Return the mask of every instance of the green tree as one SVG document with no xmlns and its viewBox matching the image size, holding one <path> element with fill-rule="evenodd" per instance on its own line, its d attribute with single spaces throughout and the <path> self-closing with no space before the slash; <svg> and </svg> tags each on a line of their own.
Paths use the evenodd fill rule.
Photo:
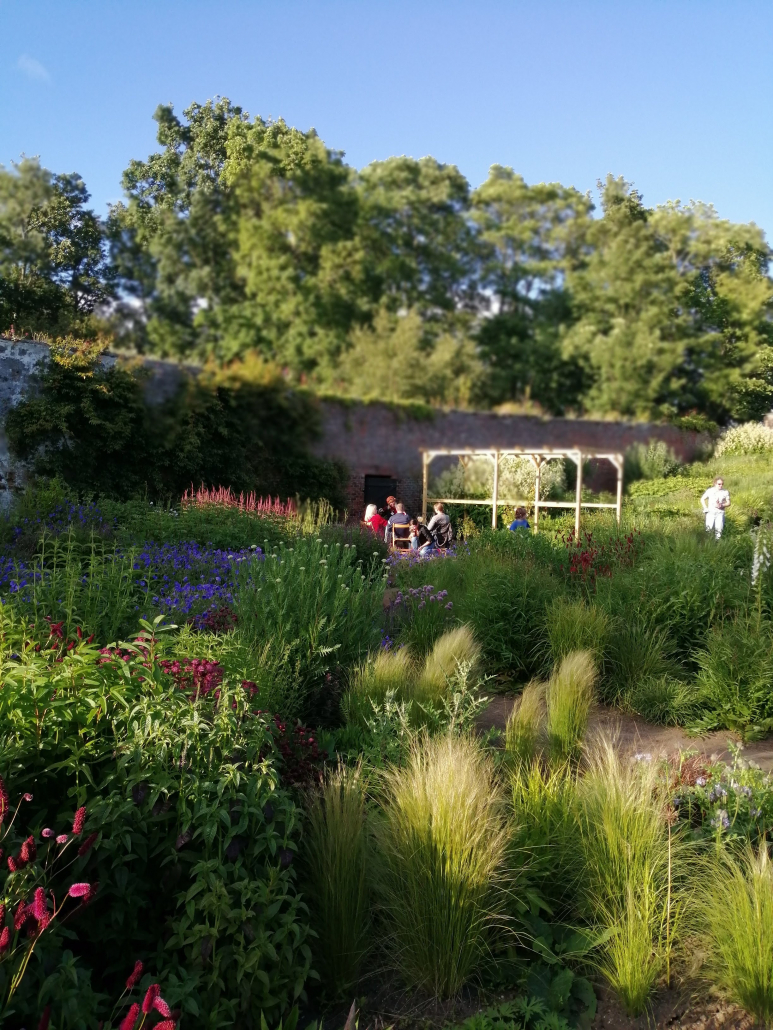
<svg viewBox="0 0 773 1030">
<path fill-rule="evenodd" d="M 87 206 L 89 198 L 84 182 L 77 173 L 56 175 L 41 167 L 37 159 L 24 159 L 10 170 L 0 167 L 0 330 L 14 326 L 17 332 L 28 333 L 86 332 L 90 329 L 89 318 L 97 305 L 109 297 L 111 290 L 110 277 L 105 258 L 103 224 Z"/>
<path fill-rule="evenodd" d="M 556 414 L 577 405 L 583 386 L 582 371 L 577 362 L 562 356 L 558 328 L 571 318 L 571 310 L 563 286 L 566 269 L 584 250 L 593 206 L 588 196 L 556 183 L 529 185 L 510 168 L 493 165 L 487 181 L 472 194 L 472 215 L 485 248 L 481 284 L 490 302 L 489 316 L 481 321 L 478 336 L 481 355 L 488 368 L 488 398 L 495 403 L 532 399 Z"/>
</svg>

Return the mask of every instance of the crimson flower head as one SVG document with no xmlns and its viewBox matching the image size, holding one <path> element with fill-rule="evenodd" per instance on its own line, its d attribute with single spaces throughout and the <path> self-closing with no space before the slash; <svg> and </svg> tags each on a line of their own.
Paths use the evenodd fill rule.
<svg viewBox="0 0 773 1030">
<path fill-rule="evenodd" d="M 143 971 L 143 965 L 142 961 L 138 960 L 135 963 L 133 970 L 126 982 L 126 989 L 131 990 L 136 986 L 139 981 Z"/>
<path fill-rule="evenodd" d="M 56 837 L 56 843 L 63 844 L 67 842 L 68 838 L 68 834 L 61 834 Z"/>
<path fill-rule="evenodd" d="M 17 864 L 15 859 L 11 855 L 7 859 L 7 863 L 9 871 L 13 873 L 17 871 Z"/>
<path fill-rule="evenodd" d="M 30 803 L 33 799 L 33 795 L 28 792 L 23 795 L 24 802 L 25 801 Z"/>
<path fill-rule="evenodd" d="M 41 887 L 36 889 L 32 905 L 32 913 L 37 922 L 40 924 L 41 928 L 45 928 L 48 924 L 50 920 L 48 909 L 45 889 Z"/>
<path fill-rule="evenodd" d="M 42 838 L 46 839 L 54 836 L 54 831 L 49 828 L 44 828 L 41 833 Z"/>
<path fill-rule="evenodd" d="M 176 1021 L 172 1018 L 168 1018 L 170 1019 L 165 1019 L 156 1024 L 153 1030 L 176 1030 Z"/>
<path fill-rule="evenodd" d="M 151 984 L 148 988 L 144 999 L 142 1003 L 142 1011 L 144 1014 L 148 1014 L 152 1011 L 155 1002 L 160 996 L 160 984 Z"/>
<path fill-rule="evenodd" d="M 22 929 L 30 915 L 25 899 L 22 899 L 17 906 L 14 916 L 14 929 L 18 931 Z"/>
<path fill-rule="evenodd" d="M 4 925 L 5 921 L 6 913 L 6 904 L 0 904 L 0 926 Z"/>
<path fill-rule="evenodd" d="M 88 836 L 78 849 L 78 855 L 81 856 L 85 855 L 92 847 L 99 835 L 97 831 Z"/>
<path fill-rule="evenodd" d="M 135 1025 L 140 1012 L 140 1007 L 138 1003 L 133 1003 L 124 1018 L 120 1023 L 119 1030 L 134 1030 Z"/>
<path fill-rule="evenodd" d="M 0 954 L 3 954 L 8 948 L 10 944 L 10 938 L 11 932 L 9 927 L 5 926 L 0 934 Z"/>
<path fill-rule="evenodd" d="M 63 621 L 58 623 L 50 623 L 50 638 L 56 638 L 63 639 L 63 635 L 62 628 L 64 624 Z"/>
<path fill-rule="evenodd" d="M 70 897 L 83 897 L 89 894 L 92 886 L 88 883 L 75 883 L 70 886 L 68 893 Z"/>
<path fill-rule="evenodd" d="M 34 836 L 29 836 L 23 843 L 20 850 L 20 856 L 22 863 L 26 865 L 31 861 L 34 861 L 36 857 L 36 845 Z"/>
<path fill-rule="evenodd" d="M 171 1011 L 167 1002 L 159 996 L 154 999 L 153 1004 L 153 1008 L 163 1016 L 167 1018 L 171 1017 Z"/>
<path fill-rule="evenodd" d="M 73 821 L 73 826 L 72 831 L 76 836 L 82 832 L 84 827 L 86 814 L 86 809 L 84 805 L 76 811 Z"/>
</svg>

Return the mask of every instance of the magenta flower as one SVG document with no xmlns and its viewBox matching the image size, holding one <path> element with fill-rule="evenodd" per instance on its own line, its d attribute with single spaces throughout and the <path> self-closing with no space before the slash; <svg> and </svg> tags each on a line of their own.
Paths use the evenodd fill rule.
<svg viewBox="0 0 773 1030">
<path fill-rule="evenodd" d="M 138 1003 L 133 1003 L 124 1018 L 120 1023 L 119 1030 L 134 1030 L 135 1025 L 140 1011 L 140 1007 Z"/>
<path fill-rule="evenodd" d="M 68 839 L 68 834 L 61 834 L 56 837 L 56 843 L 61 844 L 59 845 L 66 843 Z"/>
<path fill-rule="evenodd" d="M 153 1004 L 153 1008 L 163 1016 L 167 1018 L 171 1017 L 171 1011 L 167 1002 L 159 996 L 154 999 Z"/>
<path fill-rule="evenodd" d="M 10 934 L 11 932 L 9 927 L 5 926 L 0 934 L 0 954 L 4 953 L 8 948 L 10 944 Z"/>
<path fill-rule="evenodd" d="M 85 855 L 92 847 L 99 835 L 97 831 L 88 836 L 78 849 L 78 855 L 81 856 Z"/>
<path fill-rule="evenodd" d="M 88 883 L 75 883 L 70 886 L 68 893 L 70 897 L 83 897 L 89 894 L 92 886 Z"/>
<path fill-rule="evenodd" d="M 29 802 L 33 801 L 33 795 L 30 793 L 25 793 L 23 796 L 24 801 Z"/>
<path fill-rule="evenodd" d="M 45 928 L 50 921 L 48 909 L 45 889 L 41 887 L 36 889 L 32 905 L 32 913 L 37 922 L 40 924 L 41 928 Z"/>
<path fill-rule="evenodd" d="M 74 818 L 72 832 L 76 835 L 80 834 L 83 830 L 86 816 L 86 810 L 85 806 L 79 808 L 76 812 Z"/>
<path fill-rule="evenodd" d="M 142 1011 L 144 1014 L 148 1014 L 152 1011 L 155 1002 L 160 996 L 160 984 L 151 984 L 148 988 L 142 1004 Z"/>
<path fill-rule="evenodd" d="M 142 961 L 138 960 L 135 963 L 133 970 L 126 982 L 126 989 L 131 990 L 136 986 L 140 979 L 143 971 L 143 965 Z"/>
<path fill-rule="evenodd" d="M 50 838 L 54 836 L 54 831 L 49 828 L 43 828 L 41 835 L 44 838 Z"/>
</svg>

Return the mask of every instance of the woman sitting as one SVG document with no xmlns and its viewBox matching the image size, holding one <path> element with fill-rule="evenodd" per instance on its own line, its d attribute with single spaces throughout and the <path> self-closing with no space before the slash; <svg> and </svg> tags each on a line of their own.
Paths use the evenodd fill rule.
<svg viewBox="0 0 773 1030">
<path fill-rule="evenodd" d="M 387 523 L 385 519 L 379 514 L 375 504 L 369 504 L 366 509 L 364 522 L 371 528 L 375 535 L 383 537 Z"/>
<path fill-rule="evenodd" d="M 417 551 L 421 554 L 425 554 L 435 549 L 435 543 L 432 535 L 426 525 L 419 522 L 418 518 L 412 518 L 410 522 L 410 532 L 411 548 Z"/>
</svg>

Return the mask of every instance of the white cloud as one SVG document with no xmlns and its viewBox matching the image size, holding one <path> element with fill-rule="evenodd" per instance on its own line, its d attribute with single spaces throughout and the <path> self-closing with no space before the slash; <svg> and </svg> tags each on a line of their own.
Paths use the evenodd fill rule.
<svg viewBox="0 0 773 1030">
<path fill-rule="evenodd" d="M 41 81 L 50 81 L 51 77 L 48 71 L 40 61 L 26 54 L 22 54 L 18 59 L 16 63 L 17 69 L 24 73 L 30 79 Z"/>
</svg>

